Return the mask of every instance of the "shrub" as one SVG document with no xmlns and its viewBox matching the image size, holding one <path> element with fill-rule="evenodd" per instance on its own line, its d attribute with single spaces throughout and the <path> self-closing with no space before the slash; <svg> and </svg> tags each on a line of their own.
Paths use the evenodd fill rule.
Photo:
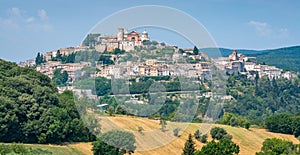
<svg viewBox="0 0 300 155">
<path fill-rule="evenodd" d="M 179 135 L 180 128 L 179 130 L 179 128 L 175 128 L 173 131 L 174 136 L 178 137 Z"/>
<path fill-rule="evenodd" d="M 207 140 L 208 136 L 209 135 L 205 134 L 201 136 L 200 141 L 202 143 L 207 143 Z"/>
</svg>

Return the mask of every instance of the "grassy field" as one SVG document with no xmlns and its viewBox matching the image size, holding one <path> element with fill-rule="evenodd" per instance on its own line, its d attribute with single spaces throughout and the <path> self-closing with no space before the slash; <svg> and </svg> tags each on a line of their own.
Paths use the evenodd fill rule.
<svg viewBox="0 0 300 155">
<path fill-rule="evenodd" d="M 194 133 L 198 129 L 205 131 L 209 131 L 210 127 L 216 126 L 223 127 L 227 132 L 233 136 L 233 142 L 237 143 L 240 147 L 240 155 L 252 155 L 256 152 L 260 151 L 263 141 L 267 138 L 279 138 L 291 141 L 296 144 L 299 144 L 299 141 L 292 135 L 281 134 L 269 132 L 264 129 L 251 128 L 248 130 L 243 128 L 227 126 L 223 125 L 214 125 L 195 123 L 187 124 L 189 123 L 181 123 L 167 122 L 167 131 L 164 132 L 160 131 L 159 120 L 151 120 L 146 118 L 142 118 L 122 116 L 118 116 L 112 117 L 101 118 L 101 125 L 104 130 L 103 132 L 109 131 L 112 128 L 120 127 L 128 131 L 130 131 L 135 135 L 137 143 L 136 142 L 137 150 L 133 155 L 166 155 L 164 154 L 181 155 L 183 147 L 189 133 Z M 73 155 L 92 155 L 92 147 L 91 143 L 75 143 L 61 146 L 55 145 L 43 145 L 25 144 L 27 147 L 38 148 L 52 152 L 53 155 L 66 155 L 64 154 Z M 180 128 L 180 137 L 177 138 L 173 136 L 173 130 L 176 126 Z M 197 149 L 201 149 L 203 144 L 195 140 Z M 137 132 L 138 127 L 143 127 L 143 134 Z M 211 136 L 207 139 L 211 142 Z"/>
<path fill-rule="evenodd" d="M 60 145 L 42 144 L 23 144 L 31 153 L 41 155 L 79 155 L 92 154 L 91 149 L 91 144 L 89 143 L 77 143 L 75 144 Z M 86 146 L 90 147 L 88 152 L 83 149 L 79 149 L 77 148 L 82 148 L 77 146 L 77 145 Z M 11 143 L 1 143 L 7 145 L 11 145 Z M 20 144 L 15 144 L 18 145 Z M 13 154 L 15 153 L 10 153 Z"/>
<path fill-rule="evenodd" d="M 112 117 L 101 119 L 101 123 L 104 129 L 108 129 L 112 126 L 118 126 L 133 132 L 136 137 L 137 142 L 136 145 L 138 149 L 134 154 L 137 155 L 166 155 L 164 154 L 181 155 L 183 147 L 189 133 L 194 133 L 198 129 L 205 131 L 209 131 L 209 128 L 216 126 L 223 127 L 227 132 L 233 136 L 233 142 L 237 143 L 240 147 L 240 155 L 250 155 L 254 154 L 260 150 L 262 146 L 263 141 L 267 138 L 279 138 L 291 141 L 294 143 L 299 144 L 299 141 L 292 135 L 281 134 L 269 132 L 264 129 L 251 128 L 248 130 L 243 128 L 227 126 L 223 125 L 214 125 L 212 126 L 208 124 L 193 123 L 189 124 L 168 122 L 167 129 L 169 130 L 163 133 L 159 130 L 160 126 L 158 120 L 152 120 L 145 118 L 139 118 L 131 117 L 120 116 L 116 117 Z M 152 142 L 156 143 L 160 143 L 162 141 L 167 141 L 165 137 L 169 137 L 172 136 L 174 137 L 165 145 L 149 150 L 142 145 L 150 145 L 154 146 Z M 175 138 L 173 135 L 173 131 L 174 127 L 178 127 L 181 129 L 180 133 L 181 137 Z M 203 144 L 195 140 L 197 149 L 201 149 Z M 139 126 L 144 129 L 144 134 L 141 134 L 136 131 Z M 146 134 L 150 131 L 153 139 Z M 211 137 L 207 138 L 210 142 Z"/>
</svg>

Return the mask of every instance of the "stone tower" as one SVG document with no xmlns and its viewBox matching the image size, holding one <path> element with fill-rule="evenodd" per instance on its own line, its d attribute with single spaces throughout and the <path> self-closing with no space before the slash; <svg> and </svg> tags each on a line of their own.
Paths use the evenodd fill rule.
<svg viewBox="0 0 300 155">
<path fill-rule="evenodd" d="M 124 29 L 122 28 L 118 28 L 118 32 L 117 39 L 118 41 L 122 41 L 124 38 Z"/>
<path fill-rule="evenodd" d="M 229 57 L 231 61 L 235 61 L 239 59 L 238 56 L 237 51 L 235 49 L 233 52 Z"/>
<path fill-rule="evenodd" d="M 145 29 L 142 33 L 141 39 L 142 41 L 147 40 L 149 40 L 149 38 L 148 34 L 146 30 Z"/>
</svg>

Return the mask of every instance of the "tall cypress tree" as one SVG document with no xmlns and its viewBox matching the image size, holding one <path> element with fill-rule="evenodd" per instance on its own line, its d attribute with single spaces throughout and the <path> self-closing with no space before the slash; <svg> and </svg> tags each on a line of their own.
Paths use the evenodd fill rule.
<svg viewBox="0 0 300 155">
<path fill-rule="evenodd" d="M 41 57 L 41 56 L 39 52 L 38 53 L 35 60 L 36 65 L 42 64 L 41 63 L 40 59 Z"/>
<path fill-rule="evenodd" d="M 198 55 L 199 54 L 199 50 L 195 45 L 193 51 L 194 55 Z"/>
<path fill-rule="evenodd" d="M 195 144 L 192 138 L 192 136 L 193 135 L 189 134 L 188 139 L 185 144 L 182 155 L 194 155 L 196 150 L 195 149 L 194 143 Z"/>
</svg>

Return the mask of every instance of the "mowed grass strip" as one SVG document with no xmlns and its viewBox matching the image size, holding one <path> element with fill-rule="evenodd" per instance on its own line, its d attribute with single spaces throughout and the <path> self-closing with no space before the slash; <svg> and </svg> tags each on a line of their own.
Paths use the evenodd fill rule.
<svg viewBox="0 0 300 155">
<path fill-rule="evenodd" d="M 79 150 L 75 148 L 70 147 L 67 145 L 48 145 L 44 144 L 46 145 L 38 144 L 25 144 L 23 145 L 29 149 L 31 148 L 35 150 L 40 149 L 46 151 L 44 152 L 51 152 L 52 154 L 53 155 L 67 155 L 65 154 L 72 155 L 84 155 L 84 153 L 83 153 Z M 46 154 L 48 153 L 44 153 Z"/>
</svg>

